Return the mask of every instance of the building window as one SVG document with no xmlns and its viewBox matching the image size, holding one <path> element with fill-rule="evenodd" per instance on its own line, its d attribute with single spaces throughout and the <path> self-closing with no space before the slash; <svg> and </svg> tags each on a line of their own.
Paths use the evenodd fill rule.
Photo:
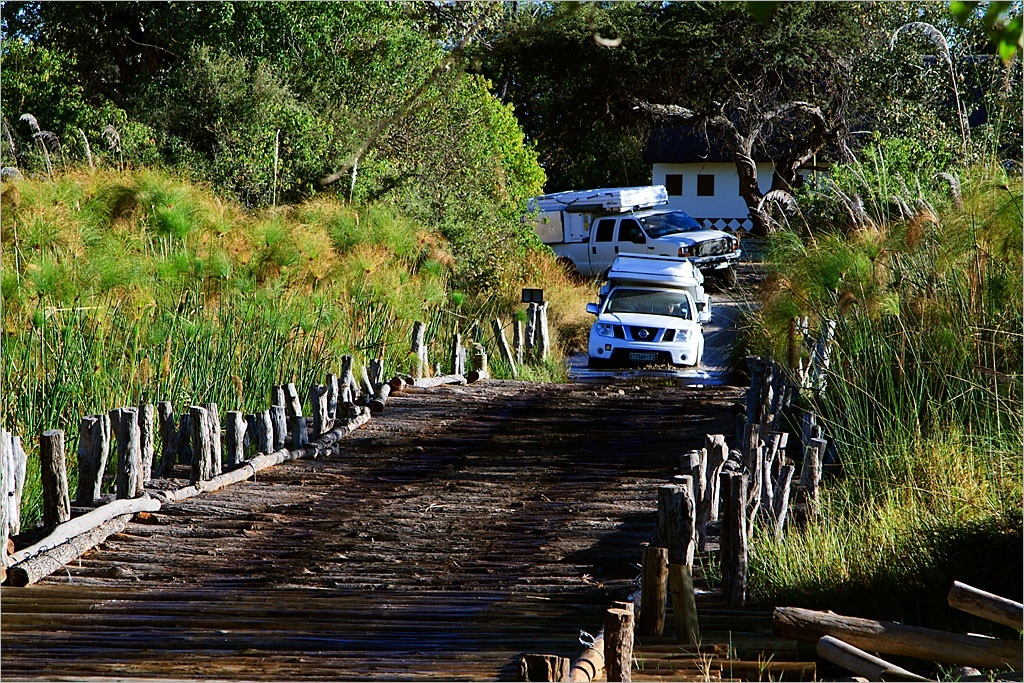
<svg viewBox="0 0 1024 683">
<path fill-rule="evenodd" d="M 683 196 L 683 178 L 682 174 L 666 174 L 665 179 L 665 185 L 668 196 Z"/>
<path fill-rule="evenodd" d="M 712 174 L 697 174 L 697 196 L 714 196 L 715 192 L 715 176 Z"/>
</svg>

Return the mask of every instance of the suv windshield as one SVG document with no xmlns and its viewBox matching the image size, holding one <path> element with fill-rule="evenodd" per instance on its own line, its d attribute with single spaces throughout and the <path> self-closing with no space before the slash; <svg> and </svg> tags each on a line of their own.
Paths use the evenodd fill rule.
<svg viewBox="0 0 1024 683">
<path fill-rule="evenodd" d="M 639 219 L 643 225 L 645 231 L 651 239 L 677 233 L 701 230 L 705 229 L 693 218 L 682 211 L 672 211 L 643 217 Z"/>
<path fill-rule="evenodd" d="M 693 319 L 688 298 L 679 292 L 617 288 L 611 292 L 605 311 L 607 313 L 635 313 L 665 315 L 688 320 Z"/>
</svg>

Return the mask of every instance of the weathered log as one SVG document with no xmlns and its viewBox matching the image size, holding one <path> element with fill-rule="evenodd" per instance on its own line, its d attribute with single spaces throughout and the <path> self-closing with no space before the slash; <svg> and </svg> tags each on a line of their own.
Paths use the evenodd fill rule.
<svg viewBox="0 0 1024 683">
<path fill-rule="evenodd" d="M 720 485 L 720 476 L 725 463 L 728 458 L 729 450 L 724 435 L 718 434 L 716 435 L 706 435 L 705 448 L 707 455 L 706 475 L 707 479 L 707 506 L 706 521 L 711 522 L 719 520 L 721 494 Z"/>
<path fill-rule="evenodd" d="M 290 382 L 284 385 L 285 401 L 285 407 L 289 417 L 303 416 L 302 403 L 296 387 L 294 383 Z"/>
<path fill-rule="evenodd" d="M 706 453 L 698 448 L 681 455 L 680 464 L 682 474 L 692 478 L 694 503 L 698 511 L 703 507 L 703 501 L 707 494 L 707 475 L 706 470 L 707 460 Z"/>
<path fill-rule="evenodd" d="M 222 452 L 221 426 L 218 407 L 216 403 L 211 402 L 202 404 L 207 411 L 209 423 L 211 449 L 211 476 L 216 476 L 222 473 Z"/>
<path fill-rule="evenodd" d="M 517 367 L 518 366 L 522 366 L 524 357 L 524 349 L 523 340 L 524 330 L 522 321 L 517 319 L 513 324 L 513 351 Z"/>
<path fill-rule="evenodd" d="M 6 580 L 6 569 L 9 563 L 8 554 L 10 502 L 11 498 L 8 494 L 8 488 L 13 479 L 12 466 L 13 462 L 10 456 L 11 445 L 11 434 L 0 428 L 0 581 Z"/>
<path fill-rule="evenodd" d="M 365 408 L 356 408 L 356 415 L 351 418 L 338 420 L 330 431 L 315 441 L 297 449 L 280 449 L 270 453 L 257 455 L 245 461 L 236 469 L 209 480 L 196 482 L 191 485 L 177 490 L 153 492 L 153 495 L 164 502 L 180 502 L 205 492 L 211 492 L 232 484 L 247 480 L 258 472 L 285 462 L 305 458 L 314 458 L 330 453 L 339 440 L 368 422 L 370 418 L 370 411 Z"/>
<path fill-rule="evenodd" d="M 160 509 L 160 501 L 145 495 L 134 499 L 117 499 L 61 524 L 54 528 L 50 534 L 40 541 L 11 555 L 10 560 L 12 564 L 18 564 L 47 550 L 57 547 L 115 517 L 132 514 L 143 511 L 153 512 Z"/>
<path fill-rule="evenodd" d="M 190 415 L 191 435 L 191 447 L 193 454 L 190 476 L 190 483 L 195 484 L 199 482 L 209 480 L 213 476 L 213 446 L 211 440 L 211 423 L 208 410 L 201 406 L 191 406 L 189 411 Z"/>
<path fill-rule="evenodd" d="M 548 302 L 543 302 L 538 307 L 537 333 L 538 337 L 538 342 L 536 348 L 539 360 L 544 361 L 550 353 L 550 337 L 548 327 L 547 312 Z"/>
<path fill-rule="evenodd" d="M 27 457 L 21 443 L 21 438 L 9 433 L 9 446 L 7 450 L 7 468 L 8 478 L 5 490 L 8 514 L 7 519 L 7 528 L 10 536 L 18 535 L 21 531 L 21 509 L 27 466 Z"/>
<path fill-rule="evenodd" d="M 611 608 L 606 611 L 604 634 L 604 657 L 606 676 L 606 681 L 631 681 L 631 671 L 633 644 L 634 615 L 632 611 L 627 609 Z"/>
<path fill-rule="evenodd" d="M 271 421 L 272 448 L 263 452 L 270 452 L 284 447 L 287 440 L 288 428 L 286 408 L 283 406 L 273 405 L 269 407 L 268 413 Z"/>
<path fill-rule="evenodd" d="M 90 505 L 101 496 L 103 474 L 109 456 L 110 438 L 110 425 L 109 416 L 105 415 L 86 416 L 81 419 L 79 429 L 79 443 L 77 452 L 78 462 L 78 483 L 76 493 L 76 504 L 85 506 Z"/>
<path fill-rule="evenodd" d="M 411 352 L 413 359 L 411 374 L 415 378 L 420 378 L 425 376 L 428 365 L 427 351 L 424 340 L 426 325 L 419 321 L 415 321 L 413 325 L 411 336 Z"/>
<path fill-rule="evenodd" d="M 875 652 L 995 669 L 1010 668 L 1018 670 L 1024 665 L 1020 643 L 972 635 L 963 635 L 889 622 L 845 616 L 832 613 L 791 607 L 780 607 L 775 609 L 773 616 L 773 630 L 778 636 L 808 642 L 817 642 L 822 636 L 830 635 L 856 647 Z"/>
<path fill-rule="evenodd" d="M 193 453 L 191 443 L 192 437 L 191 414 L 189 410 L 185 410 L 181 416 L 178 430 L 176 451 L 179 463 L 191 466 L 193 462 Z"/>
<path fill-rule="evenodd" d="M 327 387 L 323 385 L 311 385 L 308 391 L 308 398 L 310 405 L 310 409 L 312 421 L 311 437 L 316 438 L 325 432 L 328 427 L 328 410 Z"/>
<path fill-rule="evenodd" d="M 291 449 L 300 449 L 308 443 L 309 437 L 307 429 L 306 418 L 300 415 L 290 417 Z"/>
<path fill-rule="evenodd" d="M 271 389 L 270 402 L 270 406 L 278 406 L 285 407 L 286 403 L 285 385 L 273 385 Z"/>
<path fill-rule="evenodd" d="M 494 318 L 491 323 L 492 329 L 497 347 L 502 358 L 509 366 L 513 377 L 517 376 L 518 372 L 514 357 L 505 335 L 502 321 L 498 318 Z"/>
<path fill-rule="evenodd" d="M 569 679 L 570 683 L 589 683 L 599 678 L 605 668 L 604 649 L 604 637 L 603 630 L 572 664 L 570 668 Z"/>
<path fill-rule="evenodd" d="M 465 367 L 465 352 L 462 343 L 462 339 L 460 333 L 454 333 L 452 339 L 450 354 L 450 361 L 451 373 L 454 375 L 464 375 L 466 370 Z"/>
<path fill-rule="evenodd" d="M 520 660 L 519 681 L 533 681 L 558 682 L 568 680 L 569 674 L 570 662 L 568 658 L 547 654 L 523 654 Z"/>
<path fill-rule="evenodd" d="M 371 386 L 375 391 L 384 381 L 384 369 L 383 360 L 379 358 L 370 359 L 368 366 L 368 378 Z"/>
<path fill-rule="evenodd" d="M 382 412 L 385 408 L 387 400 L 391 393 L 392 389 L 390 383 L 382 383 L 378 388 L 374 396 L 370 401 L 368 405 L 372 413 L 376 414 Z"/>
<path fill-rule="evenodd" d="M 339 388 L 338 377 L 333 373 L 326 373 L 326 380 L 327 417 L 330 424 L 337 418 L 337 411 L 339 395 Z"/>
<path fill-rule="evenodd" d="M 269 453 L 274 451 L 283 446 L 284 434 L 282 433 L 281 437 L 282 443 L 278 445 L 278 439 L 277 428 L 272 416 L 273 406 L 271 409 L 257 413 L 255 416 L 255 421 L 256 429 L 254 437 L 255 453 Z M 284 419 L 284 412 L 283 407 L 277 406 L 280 418 Z M 281 426 L 281 432 L 286 431 Z"/>
<path fill-rule="evenodd" d="M 684 564 L 669 564 L 668 569 L 668 588 L 676 621 L 677 641 L 683 645 L 696 645 L 700 643 L 700 635 L 691 567 Z"/>
<path fill-rule="evenodd" d="M 177 436 L 174 411 L 171 403 L 167 401 L 158 402 L 157 408 L 159 431 L 161 443 L 161 456 L 155 465 L 152 474 L 157 477 L 162 477 L 170 474 L 177 457 Z"/>
<path fill-rule="evenodd" d="M 863 676 L 872 681 L 926 681 L 930 680 L 893 664 L 831 636 L 824 636 L 818 640 L 816 651 L 819 656 L 856 674 Z"/>
<path fill-rule="evenodd" d="M 65 449 L 65 436 L 63 430 L 47 430 L 40 437 L 40 460 L 43 495 L 43 526 L 50 527 L 68 521 L 71 517 L 71 506 L 68 485 Z"/>
<path fill-rule="evenodd" d="M 723 516 L 720 535 L 720 557 L 723 594 L 731 607 L 744 606 L 746 599 L 747 575 L 747 543 L 746 518 L 747 475 L 726 471 L 721 474 L 721 489 L 723 493 Z"/>
<path fill-rule="evenodd" d="M 141 490 L 151 478 L 155 453 L 155 410 L 153 404 L 139 404 L 137 416 L 140 435 L 140 463 L 138 489 Z"/>
<path fill-rule="evenodd" d="M 342 363 L 340 379 L 340 384 L 339 403 L 344 404 L 349 404 L 354 403 L 356 396 L 357 388 L 355 378 L 353 372 L 353 357 L 347 354 L 342 356 Z"/>
<path fill-rule="evenodd" d="M 433 377 L 416 379 L 412 385 L 417 388 L 430 388 L 443 385 L 456 384 L 462 385 L 467 383 L 467 378 L 460 375 L 439 375 Z"/>
<path fill-rule="evenodd" d="M 774 507 L 773 511 L 774 521 L 774 534 L 777 539 L 781 539 L 785 525 L 789 507 L 792 480 L 795 472 L 795 467 L 792 465 L 784 465 L 781 469 L 775 485 L 775 491 L 773 503 Z"/>
<path fill-rule="evenodd" d="M 111 426 L 115 430 L 117 449 L 117 471 L 115 483 L 116 497 L 120 499 L 136 497 L 141 491 L 139 487 L 141 462 L 141 454 L 140 433 L 136 408 L 120 408 L 110 412 Z"/>
<path fill-rule="evenodd" d="M 951 607 L 996 623 L 1002 624 L 1018 630 L 1024 629 L 1024 604 L 970 586 L 955 580 L 948 596 L 948 603 Z"/>
<path fill-rule="evenodd" d="M 229 469 L 237 467 L 245 458 L 244 448 L 247 423 L 242 413 L 237 411 L 228 411 L 225 416 L 225 432 L 224 439 L 226 458 L 226 464 Z"/>
<path fill-rule="evenodd" d="M 538 304 L 535 302 L 530 302 L 527 308 L 527 319 L 525 331 L 525 346 L 526 354 L 532 358 L 536 357 L 535 349 L 537 345 L 537 315 Z"/>
<path fill-rule="evenodd" d="M 370 377 L 368 369 L 366 365 L 362 365 L 359 371 L 359 382 L 361 393 L 367 397 L 368 401 L 372 396 L 375 391 L 375 388 Z"/>
<path fill-rule="evenodd" d="M 660 486 L 658 490 L 658 507 L 657 530 L 658 545 L 668 549 L 668 562 L 674 564 L 686 564 L 692 566 L 695 548 L 695 529 L 696 515 L 692 492 L 692 484 L 686 476 L 685 483 L 680 485 L 670 484 Z"/>
<path fill-rule="evenodd" d="M 641 607 L 637 627 L 640 636 L 660 636 L 664 633 L 668 587 L 668 549 L 663 547 L 649 546 L 644 550 L 642 562 Z"/>
<path fill-rule="evenodd" d="M 59 570 L 91 549 L 102 543 L 109 537 L 124 530 L 132 518 L 129 513 L 105 521 L 69 541 L 34 556 L 9 569 L 5 584 L 16 587 L 22 587 L 36 583 L 43 578 Z"/>
</svg>

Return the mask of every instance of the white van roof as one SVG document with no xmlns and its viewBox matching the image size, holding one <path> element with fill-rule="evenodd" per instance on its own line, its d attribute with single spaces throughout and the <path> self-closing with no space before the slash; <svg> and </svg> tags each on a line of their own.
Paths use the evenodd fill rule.
<svg viewBox="0 0 1024 683">
<path fill-rule="evenodd" d="M 671 257 L 641 254 L 623 254 L 616 257 L 607 274 L 608 281 L 624 281 L 684 288 L 703 283 L 703 275 L 692 263 L 684 259 Z"/>
</svg>

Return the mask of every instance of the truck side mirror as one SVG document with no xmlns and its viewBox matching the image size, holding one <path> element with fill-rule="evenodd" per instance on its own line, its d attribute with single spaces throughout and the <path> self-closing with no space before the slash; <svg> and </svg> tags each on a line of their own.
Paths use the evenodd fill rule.
<svg viewBox="0 0 1024 683">
<path fill-rule="evenodd" d="M 710 312 L 706 310 L 702 310 L 698 315 L 698 321 L 702 324 L 711 322 L 712 316 Z"/>
<path fill-rule="evenodd" d="M 588 303 L 586 306 L 586 311 L 591 314 L 595 315 L 599 315 L 599 308 L 598 304 L 594 303 Z"/>
</svg>

